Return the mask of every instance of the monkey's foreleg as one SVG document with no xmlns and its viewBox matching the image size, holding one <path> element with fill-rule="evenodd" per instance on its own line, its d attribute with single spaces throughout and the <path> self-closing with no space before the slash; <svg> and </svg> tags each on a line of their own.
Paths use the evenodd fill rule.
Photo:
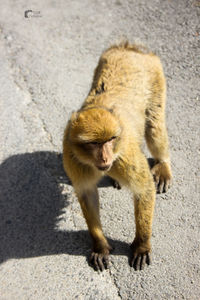
<svg viewBox="0 0 200 300">
<path fill-rule="evenodd" d="M 125 156 L 120 159 L 114 164 L 113 168 L 109 173 L 110 176 L 114 178 L 122 184 L 130 188 L 134 195 L 135 216 L 136 230 L 136 235 L 134 240 L 131 246 L 131 259 L 130 263 L 136 270 L 143 269 L 146 264 L 150 264 L 151 260 L 150 256 L 151 254 L 151 243 L 152 223 L 156 191 L 152 176 L 148 166 L 147 160 L 141 152 L 139 148 L 135 147 L 132 151 L 134 153 L 134 157 L 130 155 Z M 135 156 L 135 162 L 132 160 Z M 128 149 L 131 150 L 130 146 Z"/>
<path fill-rule="evenodd" d="M 151 264 L 151 244 L 150 242 L 152 230 L 152 223 L 154 207 L 155 197 L 155 191 L 152 187 L 152 189 L 148 189 L 148 192 L 140 193 L 134 196 L 135 215 L 136 231 L 136 235 L 131 247 L 133 254 L 131 262 L 131 266 L 137 270 L 141 270 L 145 268 L 145 264 Z"/>
<path fill-rule="evenodd" d="M 154 208 L 155 200 L 155 196 L 156 192 L 152 176 L 148 167 L 147 162 L 142 153 L 138 153 L 137 157 L 140 162 L 139 166 L 133 171 L 132 176 L 131 188 L 134 194 L 135 219 L 136 227 L 136 233 L 135 238 L 131 246 L 132 251 L 132 255 L 131 266 L 138 270 L 142 270 L 146 264 L 151 264 L 151 245 L 152 223 Z"/>
<path fill-rule="evenodd" d="M 93 247 L 91 256 L 90 261 L 96 270 L 100 270 L 102 271 L 109 266 L 109 253 L 112 248 L 111 248 L 102 231 L 102 228 L 100 220 L 99 209 L 99 205 L 98 192 L 96 186 L 94 188 L 82 191 L 77 193 L 80 204 L 85 218 L 88 226 L 89 231 L 93 241 Z"/>
</svg>

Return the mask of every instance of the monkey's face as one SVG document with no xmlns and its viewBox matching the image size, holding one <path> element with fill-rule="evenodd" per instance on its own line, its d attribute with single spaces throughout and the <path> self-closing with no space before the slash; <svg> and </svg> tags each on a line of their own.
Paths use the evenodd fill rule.
<svg viewBox="0 0 200 300">
<path fill-rule="evenodd" d="M 102 171 L 107 171 L 110 169 L 115 158 L 114 151 L 114 146 L 116 142 L 117 137 L 113 136 L 108 141 L 100 142 L 95 142 L 97 141 L 87 143 L 82 145 L 83 149 L 85 149 L 89 155 L 90 156 L 90 160 L 96 168 L 97 168 Z"/>
<path fill-rule="evenodd" d="M 119 142 L 121 130 L 119 122 L 112 112 L 106 109 L 102 108 L 92 108 L 73 114 L 71 120 L 70 129 L 70 133 L 69 137 L 72 142 L 73 146 L 73 150 L 79 160 L 84 163 L 94 167 L 102 171 L 108 171 L 111 167 L 113 162 L 117 157 L 117 146 Z"/>
</svg>

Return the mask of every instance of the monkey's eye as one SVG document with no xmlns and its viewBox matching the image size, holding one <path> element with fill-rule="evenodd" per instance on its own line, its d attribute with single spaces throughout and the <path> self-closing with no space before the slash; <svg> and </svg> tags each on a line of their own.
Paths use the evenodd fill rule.
<svg viewBox="0 0 200 300">
<path fill-rule="evenodd" d="M 94 145 L 98 145 L 100 143 L 96 142 L 91 142 L 88 144 Z"/>
<path fill-rule="evenodd" d="M 92 141 L 85 144 L 86 145 L 90 146 L 91 144 L 91 146 L 98 145 L 101 143 L 94 141 Z"/>
<path fill-rule="evenodd" d="M 118 137 L 114 136 L 112 137 L 107 141 L 111 141 L 117 138 Z"/>
</svg>

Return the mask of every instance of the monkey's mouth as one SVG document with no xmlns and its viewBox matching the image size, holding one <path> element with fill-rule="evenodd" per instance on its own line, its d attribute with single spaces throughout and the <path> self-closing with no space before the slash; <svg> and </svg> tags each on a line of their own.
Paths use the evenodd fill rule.
<svg viewBox="0 0 200 300">
<path fill-rule="evenodd" d="M 110 169 L 111 165 L 107 165 L 109 166 L 97 166 L 97 168 L 101 171 L 108 171 Z"/>
</svg>

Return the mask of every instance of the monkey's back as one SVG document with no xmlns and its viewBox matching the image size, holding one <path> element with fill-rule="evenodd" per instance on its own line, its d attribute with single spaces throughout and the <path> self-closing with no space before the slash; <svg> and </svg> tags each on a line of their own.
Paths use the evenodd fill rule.
<svg viewBox="0 0 200 300">
<path fill-rule="evenodd" d="M 135 45 L 125 43 L 118 46 L 113 46 L 103 53 L 95 70 L 92 86 L 89 94 L 82 107 L 97 105 L 101 105 L 113 110 L 123 118 L 128 119 L 130 124 L 133 123 L 134 127 L 140 131 L 139 134 L 142 135 L 145 124 L 145 114 L 147 110 L 156 105 L 160 105 L 161 109 L 164 109 L 165 103 L 159 103 L 159 95 L 165 93 L 165 79 L 160 59 L 152 53 Z"/>
</svg>

